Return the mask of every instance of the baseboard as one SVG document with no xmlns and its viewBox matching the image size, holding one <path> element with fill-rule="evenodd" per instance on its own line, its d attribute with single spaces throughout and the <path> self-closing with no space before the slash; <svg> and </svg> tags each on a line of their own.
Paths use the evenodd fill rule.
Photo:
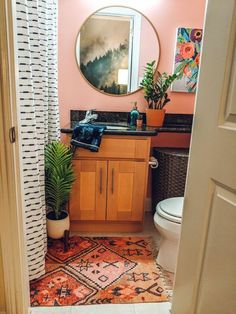
<svg viewBox="0 0 236 314">
<path fill-rule="evenodd" d="M 145 206 L 145 211 L 147 212 L 151 212 L 152 210 L 152 201 L 151 197 L 147 197 L 146 199 Z"/>
<path fill-rule="evenodd" d="M 108 221 L 82 221 L 77 220 L 79 221 L 71 221 L 70 224 L 70 231 L 75 232 L 85 232 L 94 233 L 111 232 L 122 233 L 131 232 L 129 233 L 136 232 L 141 232 L 143 228 L 143 223 L 142 221 L 136 222 L 137 221 L 132 222 Z"/>
</svg>

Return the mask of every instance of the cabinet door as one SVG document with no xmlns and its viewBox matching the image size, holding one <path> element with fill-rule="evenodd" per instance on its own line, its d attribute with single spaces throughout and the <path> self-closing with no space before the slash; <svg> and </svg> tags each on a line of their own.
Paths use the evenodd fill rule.
<svg viewBox="0 0 236 314">
<path fill-rule="evenodd" d="M 107 168 L 107 161 L 81 160 L 73 160 L 73 164 L 76 176 L 76 180 L 73 186 L 70 198 L 69 204 L 70 220 L 104 220 L 106 216 L 106 210 Z"/>
<path fill-rule="evenodd" d="M 110 161 L 108 164 L 108 179 L 107 202 L 107 220 L 124 221 L 142 221 L 143 217 L 145 197 L 146 195 L 147 171 L 147 165 L 145 162 L 123 161 Z"/>
</svg>

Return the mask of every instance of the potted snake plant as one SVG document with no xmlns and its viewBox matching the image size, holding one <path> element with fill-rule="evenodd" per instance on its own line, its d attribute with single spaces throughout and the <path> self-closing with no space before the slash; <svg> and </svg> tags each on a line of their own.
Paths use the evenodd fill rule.
<svg viewBox="0 0 236 314">
<path fill-rule="evenodd" d="M 63 237 L 65 230 L 69 230 L 70 224 L 69 215 L 66 209 L 69 197 L 75 177 L 72 165 L 72 153 L 70 148 L 62 143 L 58 141 L 54 141 L 45 147 L 45 189 L 47 212 L 46 218 L 47 222 L 47 230 L 48 236 L 54 239 L 58 239 Z"/>
<path fill-rule="evenodd" d="M 177 79 L 179 75 L 178 73 L 174 73 L 173 75 L 169 75 L 165 72 L 161 74 L 161 73 L 155 70 L 155 61 L 146 64 L 145 69 L 144 77 L 140 84 L 141 87 L 143 87 L 144 94 L 144 98 L 146 99 L 148 105 L 148 109 L 146 109 L 146 115 L 147 125 L 152 126 L 160 127 L 163 125 L 165 114 L 165 110 L 164 108 L 170 100 L 167 91 L 168 89 L 175 79 Z"/>
</svg>

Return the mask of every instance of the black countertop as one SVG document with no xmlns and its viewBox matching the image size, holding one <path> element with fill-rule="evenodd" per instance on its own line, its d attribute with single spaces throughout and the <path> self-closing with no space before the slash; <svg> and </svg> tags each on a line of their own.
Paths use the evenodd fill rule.
<svg viewBox="0 0 236 314">
<path fill-rule="evenodd" d="M 118 124 L 112 123 L 106 123 L 109 125 L 126 128 L 127 126 L 127 129 L 119 129 L 115 130 L 105 129 L 104 134 L 105 135 L 123 135 L 142 136 L 154 136 L 158 134 L 157 128 L 144 125 L 141 127 L 132 127 L 127 124 L 122 123 L 122 124 L 116 123 Z M 61 128 L 61 133 L 65 133 L 70 134 L 72 133 L 74 128 L 79 124 L 79 122 L 73 121 L 71 124 L 63 128 Z M 104 126 L 104 124 L 96 123 L 97 126 L 102 125 Z"/>
<path fill-rule="evenodd" d="M 168 125 L 163 125 L 163 127 L 152 127 L 144 125 L 141 126 L 143 127 L 132 127 L 127 124 L 122 123 L 122 124 L 116 123 L 118 124 L 112 123 L 106 123 L 109 125 L 115 125 L 123 127 L 128 127 L 128 129 L 120 130 L 122 129 L 116 130 L 110 130 L 106 129 L 103 134 L 112 135 L 131 135 L 136 136 L 134 135 L 141 136 L 154 136 L 158 134 L 159 133 L 165 133 L 163 132 L 172 133 L 191 133 L 191 125 L 179 125 L 181 124 L 175 125 L 176 124 Z M 61 132 L 69 134 L 73 132 L 73 129 L 77 126 L 79 122 L 77 121 L 73 121 L 69 124 L 61 129 Z M 97 126 L 100 123 L 96 123 Z"/>
<path fill-rule="evenodd" d="M 128 127 L 128 129 L 122 130 L 105 130 L 104 134 L 115 135 L 127 135 L 150 136 L 154 136 L 158 133 L 164 132 L 171 133 L 191 133 L 192 126 L 193 116 L 192 114 L 172 114 L 166 113 L 163 127 L 150 127 L 145 125 L 146 119 L 145 113 L 142 113 L 144 123 L 142 127 L 130 127 L 127 121 L 129 122 L 129 112 L 118 112 L 100 111 L 96 111 L 98 114 L 98 118 L 95 123 L 97 124 L 118 125 Z M 73 132 L 74 127 L 78 125 L 79 121 L 85 118 L 86 110 L 70 110 L 70 118 L 71 122 L 66 125 L 65 127 L 61 128 L 61 132 L 69 134 Z"/>
</svg>

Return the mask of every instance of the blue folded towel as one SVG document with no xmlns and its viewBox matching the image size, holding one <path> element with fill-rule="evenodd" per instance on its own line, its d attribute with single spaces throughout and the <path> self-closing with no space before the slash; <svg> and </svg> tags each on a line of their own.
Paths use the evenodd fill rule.
<svg viewBox="0 0 236 314">
<path fill-rule="evenodd" d="M 83 148 L 91 150 L 89 151 L 97 152 L 99 149 L 101 141 L 102 136 L 106 127 L 107 126 L 97 126 L 89 124 L 80 124 L 80 125 L 74 128 L 71 141 L 71 145 L 73 146 L 74 150 L 78 147 L 82 147 Z"/>
</svg>

